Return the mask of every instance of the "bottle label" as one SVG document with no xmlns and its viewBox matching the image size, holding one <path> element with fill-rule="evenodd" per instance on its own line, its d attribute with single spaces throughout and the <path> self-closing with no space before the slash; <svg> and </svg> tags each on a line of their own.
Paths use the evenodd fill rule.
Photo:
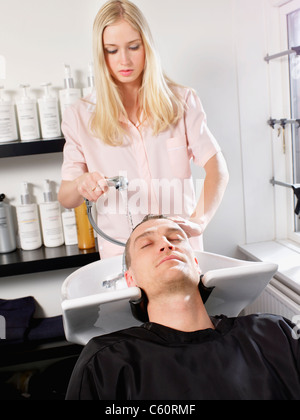
<svg viewBox="0 0 300 420">
<path fill-rule="evenodd" d="M 52 203 L 45 203 L 40 205 L 41 216 L 43 236 L 44 240 L 44 245 L 47 247 L 54 247 L 62 245 L 64 242 L 61 214 L 60 213 L 60 207 L 58 202 L 54 202 Z"/>
<path fill-rule="evenodd" d="M 2 230 L 6 229 L 5 230 L 7 229 L 7 221 L 6 217 L 4 217 L 0 215 L 0 229 Z"/>
<path fill-rule="evenodd" d="M 65 240 L 65 244 L 68 245 L 73 245 L 78 244 L 78 239 L 76 221 L 75 214 L 74 210 L 70 212 L 66 212 L 62 213 L 63 228 Z"/>
<path fill-rule="evenodd" d="M 42 138 L 55 138 L 61 136 L 60 123 L 58 108 L 57 102 L 56 100 L 52 100 L 48 102 L 39 101 L 39 106 L 40 114 L 42 133 Z"/>
<path fill-rule="evenodd" d="M 14 251 L 16 248 L 16 244 L 14 228 L 12 216 L 10 209 L 10 207 L 1 207 L 0 205 L 0 253 L 4 253 Z"/>
<path fill-rule="evenodd" d="M 29 207 L 17 207 L 17 216 L 19 231 L 20 240 L 21 248 L 26 250 L 39 248 L 42 244 L 41 239 L 41 235 L 38 216 L 37 209 L 34 205 Z"/>
<path fill-rule="evenodd" d="M 1 103 L 0 101 L 0 142 L 13 141 L 17 140 L 18 138 L 17 130 L 15 113 L 13 104 L 7 103 Z"/>
<path fill-rule="evenodd" d="M 40 137 L 38 121 L 36 105 L 34 104 L 19 104 L 17 108 L 18 112 L 18 117 L 19 121 L 20 131 L 21 140 L 30 140 L 39 139 Z"/>
<path fill-rule="evenodd" d="M 71 105 L 81 98 L 80 90 L 74 89 L 75 90 L 70 89 L 68 90 L 59 91 L 61 92 L 59 93 L 60 97 L 61 113 L 63 116 L 64 111 Z"/>
</svg>

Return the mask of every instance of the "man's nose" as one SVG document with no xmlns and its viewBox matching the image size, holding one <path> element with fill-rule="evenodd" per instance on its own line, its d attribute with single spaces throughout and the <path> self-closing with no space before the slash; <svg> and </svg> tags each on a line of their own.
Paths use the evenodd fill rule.
<svg viewBox="0 0 300 420">
<path fill-rule="evenodd" d="M 164 252 L 166 250 L 173 250 L 175 249 L 174 245 L 165 238 L 166 239 L 163 239 L 161 244 L 160 245 L 160 252 Z"/>
</svg>

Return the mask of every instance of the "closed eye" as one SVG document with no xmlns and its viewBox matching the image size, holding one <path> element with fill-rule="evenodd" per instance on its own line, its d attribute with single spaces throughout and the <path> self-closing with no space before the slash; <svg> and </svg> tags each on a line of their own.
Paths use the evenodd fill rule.
<svg viewBox="0 0 300 420">
<path fill-rule="evenodd" d="M 144 249 L 150 246 L 152 243 L 148 242 L 150 243 L 143 244 L 141 247 L 141 249 Z"/>
<path fill-rule="evenodd" d="M 140 47 L 140 45 L 135 45 L 137 46 L 130 46 L 129 49 L 135 51 L 139 49 Z"/>
<path fill-rule="evenodd" d="M 118 51 L 117 47 L 116 49 L 109 49 L 107 48 L 105 49 L 106 53 L 111 54 L 116 54 Z M 137 44 L 137 45 L 130 46 L 129 49 L 133 51 L 137 51 L 140 48 L 141 44 Z"/>
<path fill-rule="evenodd" d="M 118 50 L 117 49 L 113 50 L 110 50 L 106 49 L 105 51 L 109 54 L 116 54 Z"/>
<path fill-rule="evenodd" d="M 180 242 L 184 240 L 184 238 L 180 236 L 176 237 L 169 238 L 170 243 L 171 242 Z"/>
</svg>

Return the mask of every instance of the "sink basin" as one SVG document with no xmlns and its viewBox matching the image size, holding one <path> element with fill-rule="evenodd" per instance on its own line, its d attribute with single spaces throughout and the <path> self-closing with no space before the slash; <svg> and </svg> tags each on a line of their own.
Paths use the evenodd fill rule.
<svg viewBox="0 0 300 420">
<path fill-rule="evenodd" d="M 79 344 L 84 345 L 93 337 L 137 325 L 141 323 L 134 319 L 131 313 L 129 301 L 141 298 L 141 292 L 139 288 L 128 288 L 124 278 L 118 279 L 122 271 L 122 256 L 116 257 L 96 262 L 85 266 L 77 270 L 68 277 L 63 284 L 62 289 L 62 305 L 65 334 L 68 341 Z"/>
<path fill-rule="evenodd" d="M 91 338 L 141 324 L 132 315 L 129 301 L 141 298 L 141 289 L 134 287 L 129 289 L 122 275 L 122 256 L 116 257 L 95 262 L 77 270 L 66 279 L 62 287 L 62 306 L 65 334 L 69 342 L 85 345 Z M 218 315 L 222 314 L 232 317 L 238 316 L 240 312 L 260 295 L 278 269 L 277 265 L 266 263 L 260 263 L 238 260 L 214 254 L 202 252 L 195 253 L 204 276 L 202 282 L 208 288 L 215 287 L 206 304 L 206 309 L 210 315 Z"/>
</svg>

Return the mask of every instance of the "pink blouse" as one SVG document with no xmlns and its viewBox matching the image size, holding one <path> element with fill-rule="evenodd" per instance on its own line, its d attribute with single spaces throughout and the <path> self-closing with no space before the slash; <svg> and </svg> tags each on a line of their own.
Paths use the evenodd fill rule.
<svg viewBox="0 0 300 420">
<path fill-rule="evenodd" d="M 124 176 L 129 180 L 128 191 L 121 193 L 112 188 L 97 201 L 97 224 L 106 234 L 122 242 L 126 242 L 132 229 L 147 214 L 160 214 L 190 218 L 197 204 L 190 164 L 191 159 L 202 168 L 220 149 L 218 143 L 207 127 L 205 114 L 201 102 L 193 90 L 181 87 L 180 91 L 186 104 L 186 109 L 184 115 L 179 122 L 154 137 L 150 124 L 144 123 L 137 127 L 129 121 L 122 121 L 127 127 L 128 134 L 124 138 L 123 146 L 114 147 L 107 145 L 92 135 L 89 129 L 89 124 L 95 106 L 82 100 L 67 108 L 63 117 L 62 128 L 66 141 L 64 149 L 64 160 L 62 168 L 62 180 L 72 181 L 86 172 L 97 172 L 108 178 L 116 176 Z M 99 247 L 101 258 L 106 258 L 123 253 L 125 249 L 98 238 Z M 192 246 L 196 249 L 202 249 L 202 237 L 191 239 Z M 90 102 L 95 103 L 95 93 L 86 99 Z"/>
</svg>

